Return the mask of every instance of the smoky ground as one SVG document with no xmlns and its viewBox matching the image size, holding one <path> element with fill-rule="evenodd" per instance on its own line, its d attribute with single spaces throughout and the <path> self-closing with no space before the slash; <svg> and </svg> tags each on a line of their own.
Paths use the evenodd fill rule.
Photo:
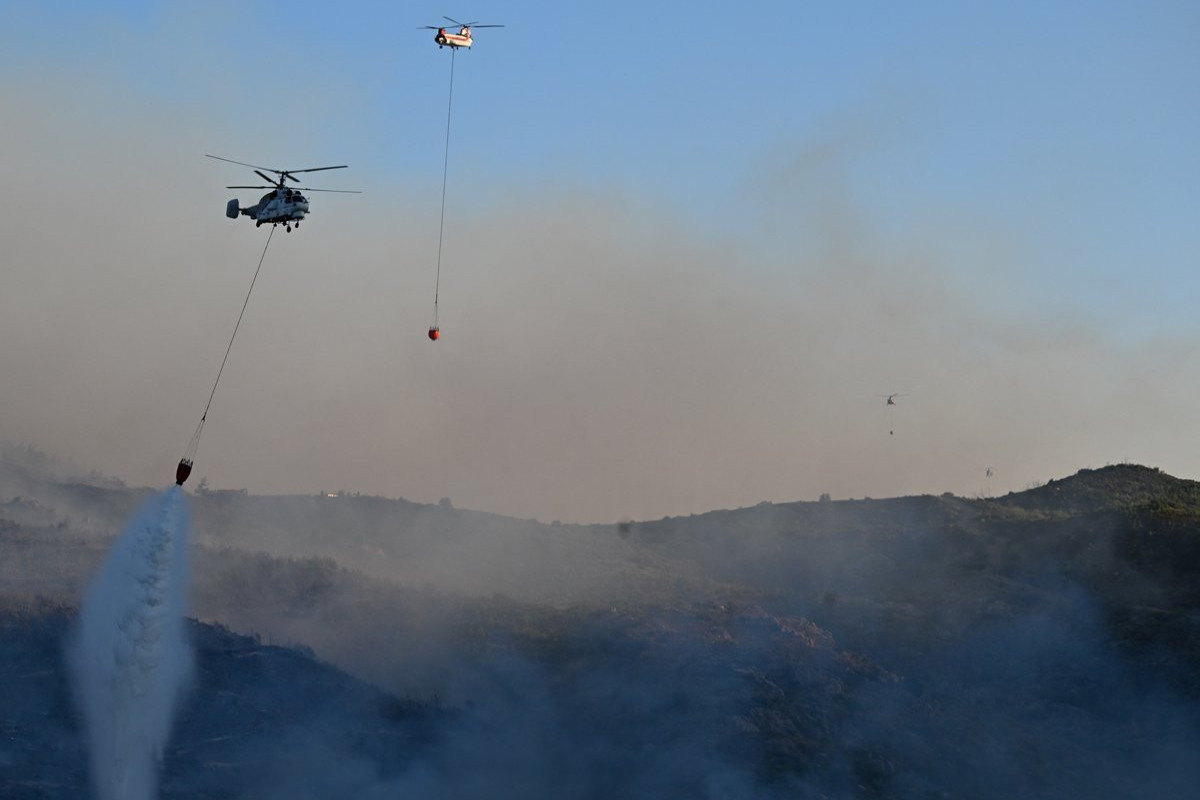
<svg viewBox="0 0 1200 800">
<path fill-rule="evenodd" d="M 194 616 L 253 638 L 250 644 L 198 651 L 198 682 L 209 716 L 184 709 L 167 761 L 163 793 L 191 785 L 200 763 L 222 764 L 257 796 L 689 796 L 704 797 L 1177 796 L 1200 777 L 1189 756 L 1200 742 L 1195 662 L 1194 524 L 1171 527 L 1172 518 L 1071 506 L 1051 487 L 987 501 L 948 496 L 779 504 L 608 526 L 547 525 L 447 507 L 371 497 L 269 497 L 213 492 L 194 495 Z M 111 540 L 97 521 L 139 501 L 142 490 L 83 484 L 79 475 L 40 476 L 26 468 L 22 484 L 3 484 L 5 590 L 72 601 Z M 324 705 L 305 678 L 314 663 L 345 671 L 382 694 L 358 701 Z M 1098 471 L 1118 484 L 1143 474 Z M 1064 481 L 1061 494 L 1089 497 Z"/>
</svg>

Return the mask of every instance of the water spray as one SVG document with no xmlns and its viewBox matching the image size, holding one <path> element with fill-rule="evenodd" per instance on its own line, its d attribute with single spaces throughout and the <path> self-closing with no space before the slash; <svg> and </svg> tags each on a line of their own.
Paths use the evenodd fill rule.
<svg viewBox="0 0 1200 800">
<path fill-rule="evenodd" d="M 192 675 L 192 654 L 183 629 L 188 582 L 187 538 L 189 523 L 182 489 L 175 487 L 151 497 L 131 519 L 87 592 L 76 629 L 67 647 L 77 704 L 82 713 L 88 735 L 92 780 L 100 800 L 151 800 L 156 794 L 159 768 L 179 701 Z"/>
</svg>

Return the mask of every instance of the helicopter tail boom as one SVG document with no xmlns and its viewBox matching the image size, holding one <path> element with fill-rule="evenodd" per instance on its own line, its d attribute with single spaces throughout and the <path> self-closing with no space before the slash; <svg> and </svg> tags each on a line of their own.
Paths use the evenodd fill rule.
<svg viewBox="0 0 1200 800">
<path fill-rule="evenodd" d="M 259 205 L 257 204 L 247 207 L 239 207 L 239 202 L 237 198 L 233 198 L 227 203 L 226 210 L 226 216 L 231 219 L 236 219 L 240 216 L 247 216 L 256 219 Z"/>
</svg>

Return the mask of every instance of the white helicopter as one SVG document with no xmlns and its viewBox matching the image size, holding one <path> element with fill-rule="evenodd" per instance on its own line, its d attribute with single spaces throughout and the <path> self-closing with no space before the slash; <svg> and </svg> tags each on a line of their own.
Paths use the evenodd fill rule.
<svg viewBox="0 0 1200 800">
<path fill-rule="evenodd" d="M 487 24 L 481 25 L 475 22 L 461 23 L 451 18 L 443 16 L 447 20 L 460 27 L 457 34 L 448 32 L 445 27 L 429 26 L 422 26 L 418 29 L 431 29 L 437 31 L 434 41 L 438 44 L 439 49 L 449 45 L 452 49 L 463 48 L 471 48 L 473 41 L 471 32 L 472 28 L 491 28 L 504 27 L 504 25 Z"/>
<path fill-rule="evenodd" d="M 309 213 L 309 202 L 302 192 L 313 191 L 343 193 L 362 193 L 356 190 L 333 190 L 286 186 L 287 181 L 300 182 L 293 174 L 300 173 L 346 168 L 346 165 L 294 170 L 280 170 L 248 164 L 221 157 L 205 154 L 208 157 L 252 168 L 258 176 L 269 182 L 271 186 L 226 186 L 232 189 L 271 189 L 256 205 L 239 208 L 239 201 L 235 198 L 228 202 L 225 215 L 234 220 L 240 215 L 248 216 L 255 220 L 257 227 L 267 224 L 284 224 L 286 231 L 290 232 L 293 225 L 298 228 L 301 220 Z M 278 179 L 271 178 L 262 171 L 277 173 Z"/>
</svg>

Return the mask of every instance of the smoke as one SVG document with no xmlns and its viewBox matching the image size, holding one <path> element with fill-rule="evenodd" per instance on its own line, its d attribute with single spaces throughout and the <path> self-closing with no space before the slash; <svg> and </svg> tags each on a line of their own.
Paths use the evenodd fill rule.
<svg viewBox="0 0 1200 800">
<path fill-rule="evenodd" d="M 627 531 L 547 526 L 374 498 L 258 498 L 208 493 L 189 506 L 196 528 L 194 605 L 198 616 L 261 635 L 269 643 L 304 643 L 319 657 L 393 694 L 395 702 L 351 686 L 353 701 L 333 700 L 343 678 L 275 648 L 248 648 L 235 659 L 216 628 L 196 640 L 220 666 L 171 746 L 161 790 L 194 795 L 199 784 L 253 797 L 542 796 L 700 797 L 1185 796 L 1200 777 L 1191 755 L 1198 746 L 1192 529 L 1170 514 L 1153 518 L 1090 514 L 1061 520 L 1039 516 L 1103 492 L 1102 504 L 1123 504 L 1136 486 L 1181 486 L 1140 468 L 1085 473 L 1029 494 L 985 502 L 933 497 L 791 504 L 626 525 Z M 205 529 L 226 529 L 242 548 L 277 548 L 288 539 L 294 555 L 321 542 L 318 531 L 335 531 L 339 558 L 374 558 L 381 568 L 409 559 L 404 587 L 362 577 L 327 557 L 286 559 L 204 546 Z M 36 538 L 54 542 L 23 563 L 47 587 L 72 563 L 71 530 L 41 522 Z M 31 521 L 56 519 L 57 501 L 45 507 L 11 504 L 0 512 Z M 535 576 L 556 571 L 581 587 L 571 596 Z M 461 553 L 461 583 L 450 582 L 450 550 Z M 112 497 L 77 486 L 73 492 L 109 507 Z M 0 537 L 0 546 L 24 554 L 24 542 Z M 525 577 L 521 599 L 503 596 Z"/>
<path fill-rule="evenodd" d="M 104 800 L 138 800 L 155 796 L 159 763 L 170 732 L 178 701 L 191 676 L 192 656 L 182 628 L 188 575 L 187 552 L 188 517 L 181 488 L 175 487 L 151 497 L 131 519 L 86 595 L 78 627 L 67 648 L 77 702 L 84 716 L 90 747 L 91 772 L 97 795 Z"/>
<path fill-rule="evenodd" d="M 746 156 L 743 191 L 727 226 L 704 225 L 638 190 L 531 179 L 505 185 L 504 199 L 455 216 L 442 277 L 442 341 L 427 341 L 438 218 L 429 194 L 370 170 L 364 153 L 349 152 L 345 186 L 368 190 L 371 202 L 326 196 L 302 231 L 273 244 L 214 406 L 195 478 L 260 494 L 344 490 L 415 499 L 550 521 L 649 519 L 772 500 L 934 492 L 977 493 L 988 465 L 999 493 L 1084 466 L 1130 459 L 1191 475 L 1197 422 L 1187 402 L 1200 388 L 1190 327 L 1148 339 L 1120 332 L 1121 315 L 1097 317 L 1049 293 L 1051 274 L 1021 280 L 1043 243 L 1008 219 L 949 215 L 928 204 L 906 204 L 904 216 L 881 215 L 857 176 L 905 153 L 884 118 L 835 117 L 821 127 Z M 173 468 L 220 360 L 266 233 L 223 217 L 232 172 L 199 155 L 219 146 L 231 157 L 258 158 L 210 120 L 159 116 L 157 105 L 114 112 L 82 101 L 85 89 L 40 81 L 35 90 L 3 89 L 13 121 L 0 140 L 12 152 L 53 154 L 4 166 L 17 202 L 0 223 L 11 257 L 0 307 L 1 437 L 27 443 L 145 486 Z M 87 196 L 136 198 L 133 224 L 128 202 L 98 207 L 63 236 L 42 236 L 65 181 Z M 183 211 L 155 202 L 164 174 L 190 187 Z M 273 156 L 283 164 L 317 164 L 344 144 Z M 891 427 L 880 393 L 904 392 Z M 70 389 L 81 380 L 93 388 L 86 397 Z M 71 120 L 89 118 L 86 137 Z"/>
</svg>

